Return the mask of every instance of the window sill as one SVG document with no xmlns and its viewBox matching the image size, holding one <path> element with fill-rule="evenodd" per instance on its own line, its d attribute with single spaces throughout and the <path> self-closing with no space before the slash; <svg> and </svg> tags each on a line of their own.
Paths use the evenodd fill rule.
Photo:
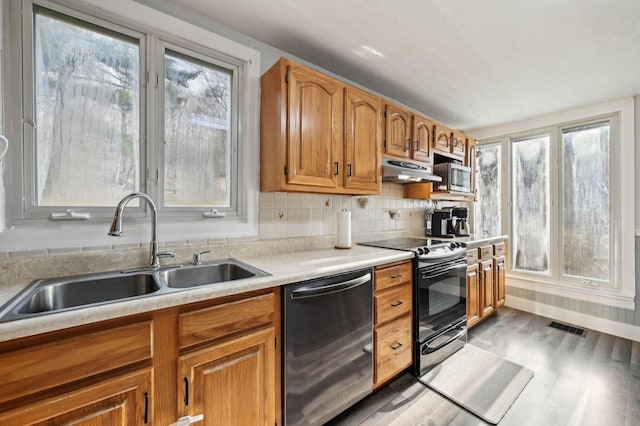
<svg viewBox="0 0 640 426">
<path fill-rule="evenodd" d="M 594 303 L 626 309 L 635 309 L 635 294 L 625 294 L 620 289 L 600 288 L 591 288 L 563 283 L 552 280 L 547 277 L 535 277 L 525 276 L 515 273 L 506 273 L 507 286 L 543 293 Z"/>
</svg>

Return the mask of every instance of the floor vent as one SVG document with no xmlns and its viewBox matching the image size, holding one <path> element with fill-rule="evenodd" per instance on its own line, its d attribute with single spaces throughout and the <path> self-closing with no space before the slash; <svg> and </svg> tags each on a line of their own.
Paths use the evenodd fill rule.
<svg viewBox="0 0 640 426">
<path fill-rule="evenodd" d="M 548 325 L 553 328 L 554 328 L 574 334 L 583 337 L 586 335 L 586 331 L 583 329 L 571 326 L 553 321 Z"/>
</svg>

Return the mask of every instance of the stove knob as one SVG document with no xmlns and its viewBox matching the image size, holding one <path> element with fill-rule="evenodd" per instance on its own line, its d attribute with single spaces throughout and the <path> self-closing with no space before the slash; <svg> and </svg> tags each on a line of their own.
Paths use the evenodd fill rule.
<svg viewBox="0 0 640 426">
<path fill-rule="evenodd" d="M 426 247 L 424 247 L 423 250 L 423 254 L 425 255 L 429 253 L 430 251 L 430 249 Z"/>
<path fill-rule="evenodd" d="M 424 252 L 423 248 L 418 248 L 417 251 L 418 255 L 423 255 L 424 253 Z"/>
</svg>

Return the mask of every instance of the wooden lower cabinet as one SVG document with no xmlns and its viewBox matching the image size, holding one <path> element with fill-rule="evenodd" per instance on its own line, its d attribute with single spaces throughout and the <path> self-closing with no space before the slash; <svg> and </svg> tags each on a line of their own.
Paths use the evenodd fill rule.
<svg viewBox="0 0 640 426">
<path fill-rule="evenodd" d="M 412 306 L 413 268 L 411 260 L 397 263 L 376 267 L 374 283 L 374 369 L 374 389 L 379 387 L 399 374 L 412 364 Z"/>
<path fill-rule="evenodd" d="M 480 294 L 479 269 L 478 264 L 472 264 L 467 267 L 467 327 L 469 328 L 475 325 L 480 319 Z"/>
<path fill-rule="evenodd" d="M 178 412 L 183 416 L 204 414 L 202 425 L 275 425 L 275 398 L 273 390 L 275 385 L 275 332 L 272 326 L 218 344 L 212 345 L 180 357 L 178 361 L 178 373 L 180 380 Z"/>
<path fill-rule="evenodd" d="M 494 304 L 497 309 L 505 304 L 505 297 L 506 292 L 505 283 L 505 256 L 500 256 L 493 259 L 494 264 L 494 294 L 495 300 Z"/>
<path fill-rule="evenodd" d="M 494 313 L 494 300 L 493 293 L 494 295 L 493 280 L 493 260 L 489 260 L 480 263 L 479 269 L 480 279 L 480 317 L 482 318 Z"/>
<path fill-rule="evenodd" d="M 146 368 L 132 373 L 115 376 L 78 389 L 40 400 L 34 400 L 22 406 L 5 411 L 0 409 L 0 423 L 4 426 L 41 425 L 66 425 L 109 426 L 153 424 L 153 409 L 151 405 L 152 369 Z"/>
<path fill-rule="evenodd" d="M 0 426 L 44 425 L 169 425 L 185 415 L 204 415 L 203 425 L 281 425 L 280 390 L 280 289 L 276 288 L 216 299 L 178 307 L 0 343 Z"/>
<path fill-rule="evenodd" d="M 467 327 L 471 328 L 494 313 L 505 304 L 506 288 L 505 267 L 506 263 L 505 256 L 505 242 L 498 242 L 493 244 L 486 244 L 479 247 L 467 250 Z"/>
</svg>

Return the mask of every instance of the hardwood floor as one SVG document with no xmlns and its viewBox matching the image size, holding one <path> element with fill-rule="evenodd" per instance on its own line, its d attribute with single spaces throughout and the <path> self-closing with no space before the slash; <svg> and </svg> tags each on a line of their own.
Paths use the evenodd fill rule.
<svg viewBox="0 0 640 426">
<path fill-rule="evenodd" d="M 500 422 L 500 426 L 624 426 L 640 425 L 640 343 L 590 330 L 582 337 L 549 327 L 550 319 L 504 307 L 494 316 L 470 331 L 468 342 L 486 350 L 534 370 L 534 376 Z M 329 425 L 430 425 L 434 426 L 447 425 L 471 426 L 488 424 L 418 382 L 407 372 L 331 421 Z"/>
</svg>

